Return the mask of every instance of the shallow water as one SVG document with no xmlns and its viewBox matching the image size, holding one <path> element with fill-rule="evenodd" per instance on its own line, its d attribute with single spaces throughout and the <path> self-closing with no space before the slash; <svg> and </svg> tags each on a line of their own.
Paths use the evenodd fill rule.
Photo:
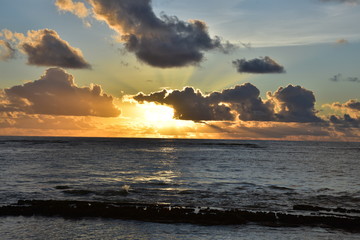
<svg viewBox="0 0 360 240">
<path fill-rule="evenodd" d="M 232 239 L 263 240 L 274 239 L 282 240 L 297 239 L 320 239 L 318 240 L 342 239 L 346 240 L 359 239 L 360 234 L 321 228 L 297 227 L 278 228 L 254 225 L 224 226 L 205 226 L 190 224 L 167 224 L 133 221 L 95 219 L 67 220 L 60 218 L 55 218 L 33 217 L 28 218 L 22 217 L 5 217 L 0 219 L 0 227 L 1 239 L 7 240 L 14 239 L 55 239 L 59 240 L 76 239 L 100 239 L 104 240 L 125 239 L 152 240 L 185 239 L 203 240 L 214 239 L 218 240 L 225 239 Z"/>
</svg>

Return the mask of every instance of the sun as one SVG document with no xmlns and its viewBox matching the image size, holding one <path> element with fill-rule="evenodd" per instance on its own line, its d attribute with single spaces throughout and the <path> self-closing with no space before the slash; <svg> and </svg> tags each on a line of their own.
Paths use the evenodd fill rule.
<svg viewBox="0 0 360 240">
<path fill-rule="evenodd" d="M 132 122 L 128 123 L 138 129 L 144 129 L 149 132 L 152 137 L 177 137 L 179 134 L 184 137 L 184 132 L 191 130 L 192 131 L 196 129 L 196 124 L 192 121 L 186 120 L 182 120 L 174 118 L 175 114 L 175 110 L 170 106 L 162 105 L 151 102 L 145 102 L 141 103 L 136 103 L 132 111 L 130 112 L 134 115 L 127 115 L 128 120 Z"/>
<path fill-rule="evenodd" d="M 174 114 L 174 109 L 170 107 L 162 105 L 157 105 L 154 103 L 148 103 L 146 104 L 142 104 L 144 109 L 144 117 L 147 122 L 152 123 L 163 123 L 168 122 L 173 120 Z"/>
</svg>

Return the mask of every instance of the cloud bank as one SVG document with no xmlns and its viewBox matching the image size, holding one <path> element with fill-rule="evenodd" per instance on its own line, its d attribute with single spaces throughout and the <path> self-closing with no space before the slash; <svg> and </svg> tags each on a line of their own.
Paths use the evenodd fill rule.
<svg viewBox="0 0 360 240">
<path fill-rule="evenodd" d="M 269 73 L 285 73 L 284 67 L 280 65 L 274 60 L 267 56 L 263 57 L 265 58 L 256 58 L 251 60 L 241 59 L 234 60 L 232 63 L 239 73 L 256 73 L 260 74 Z"/>
<path fill-rule="evenodd" d="M 135 54 L 138 60 L 152 66 L 156 67 L 165 68 L 180 67 L 199 64 L 204 59 L 204 52 L 216 49 L 226 53 L 235 47 L 228 42 L 223 42 L 220 37 L 216 36 L 212 39 L 209 35 L 207 26 L 204 22 L 197 20 L 191 20 L 187 22 L 180 20 L 175 16 L 169 16 L 163 13 L 158 18 L 153 11 L 150 0 L 89 0 L 94 16 L 98 20 L 103 21 L 111 28 L 120 34 L 120 39 L 124 44 L 126 50 Z M 57 5 L 59 9 L 65 10 L 65 4 L 67 11 L 74 12 L 74 3 L 70 0 L 65 1 L 57 1 Z"/>
<path fill-rule="evenodd" d="M 165 90 L 147 95 L 140 93 L 133 97 L 137 102 L 154 102 L 160 104 L 164 104 L 173 107 L 175 111 L 175 118 L 183 120 L 204 121 L 212 121 L 233 120 L 237 118 L 243 121 L 264 121 L 287 122 L 321 122 L 322 120 L 316 116 L 316 112 L 314 108 L 315 100 L 314 93 L 299 86 L 294 86 L 290 85 L 284 88 L 279 88 L 275 93 L 268 93 L 268 99 L 263 101 L 260 97 L 260 91 L 253 85 L 249 83 L 244 84 L 236 86 L 230 89 L 226 89 L 221 92 L 214 92 L 208 95 L 202 94 L 200 90 L 196 90 L 191 87 L 187 87 L 182 90 Z"/>
<path fill-rule="evenodd" d="M 331 115 L 326 121 L 318 118 L 313 105 L 315 99 L 312 92 L 299 86 L 290 85 L 279 89 L 273 93 L 268 93 L 266 101 L 260 98 L 258 89 L 249 83 L 206 95 L 191 87 L 187 87 L 182 90 L 164 90 L 147 95 L 139 94 L 135 97 L 139 102 L 148 101 L 171 106 L 176 110 L 176 118 L 196 121 L 183 123 L 177 125 L 149 124 L 145 117 L 138 118 L 137 111 L 144 109 L 130 102 L 123 102 L 124 116 L 120 118 L 116 117 L 121 113 L 114 104 L 112 97 L 103 93 L 100 86 L 80 87 L 76 86 L 73 77 L 60 68 L 51 68 L 38 80 L 0 91 L 0 135 L 33 135 L 74 136 L 139 137 L 225 138 L 258 139 L 313 140 L 359 141 L 360 133 L 360 120 L 359 115 L 347 114 L 340 116 Z M 353 99 L 345 103 L 334 103 L 334 108 L 359 114 L 358 101 Z M 129 111 L 128 107 L 136 109 Z"/>
<path fill-rule="evenodd" d="M 0 94 L 0 112 L 23 112 L 29 114 L 63 115 L 72 116 L 87 116 L 110 117 L 116 117 L 121 113 L 113 103 L 113 97 L 104 93 L 99 85 L 93 85 L 89 87 L 78 87 L 74 81 L 74 77 L 60 68 L 49 68 L 39 80 L 12 87 L 4 90 Z"/>
<path fill-rule="evenodd" d="M 351 117 L 349 114 L 344 114 L 343 117 L 335 116 L 336 115 L 331 115 L 329 119 L 331 123 L 336 125 L 336 127 L 347 128 L 360 128 L 360 117 L 356 118 Z"/>
<path fill-rule="evenodd" d="M 49 66 L 79 69 L 90 69 L 91 65 L 85 61 L 82 53 L 79 49 L 72 47 L 69 43 L 62 39 L 60 37 L 56 31 L 48 29 L 43 29 L 41 30 L 36 30 L 28 31 L 27 35 L 19 33 L 13 33 L 8 30 L 3 30 L 3 36 L 15 45 L 16 45 L 18 49 L 28 57 L 28 65 L 45 66 Z M 9 47 L 13 49 L 9 42 Z"/>
</svg>

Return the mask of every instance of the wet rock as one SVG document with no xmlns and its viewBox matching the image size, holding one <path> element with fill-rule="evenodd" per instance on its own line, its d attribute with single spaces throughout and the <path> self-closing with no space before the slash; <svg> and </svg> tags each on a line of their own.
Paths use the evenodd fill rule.
<svg viewBox="0 0 360 240">
<path fill-rule="evenodd" d="M 309 210 L 317 214 L 302 215 L 291 213 L 255 211 L 236 209 L 213 209 L 209 208 L 173 206 L 168 204 L 144 204 L 130 203 L 108 202 L 45 200 L 21 200 L 16 204 L 0 207 L 0 216 L 31 216 L 35 215 L 46 216 L 58 216 L 68 218 L 98 217 L 103 218 L 126 219 L 157 222 L 172 223 L 188 223 L 212 225 L 241 224 L 252 222 L 264 225 L 289 226 L 321 226 L 337 228 L 354 231 L 360 231 L 360 217 L 350 216 L 322 215 L 316 211 L 324 210 L 323 208 L 311 206 L 294 206 L 294 209 Z"/>
</svg>

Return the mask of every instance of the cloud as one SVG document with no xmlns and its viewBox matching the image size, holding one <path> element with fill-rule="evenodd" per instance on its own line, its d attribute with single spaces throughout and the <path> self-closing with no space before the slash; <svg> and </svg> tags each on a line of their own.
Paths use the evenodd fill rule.
<svg viewBox="0 0 360 240">
<path fill-rule="evenodd" d="M 41 30 L 33 30 L 28 32 L 26 36 L 20 33 L 13 33 L 8 30 L 3 30 L 5 38 L 15 43 L 22 52 L 28 56 L 28 65 L 45 66 L 51 66 L 67 68 L 84 69 L 90 69 L 91 65 L 86 62 L 82 54 L 81 50 L 73 47 L 67 42 L 59 37 L 56 31 L 48 29 L 43 29 Z"/>
<path fill-rule="evenodd" d="M 80 18 L 84 18 L 88 16 L 89 15 L 89 11 L 86 7 L 84 3 L 80 2 L 74 2 L 71 0 L 56 0 L 55 4 L 59 10 L 63 11 L 67 11 L 72 13 Z"/>
<path fill-rule="evenodd" d="M 5 60 L 11 59 L 15 57 L 15 50 L 10 44 L 8 41 L 0 40 L 0 60 Z"/>
<path fill-rule="evenodd" d="M 280 65 L 275 61 L 266 55 L 264 58 L 256 58 L 251 60 L 241 59 L 234 60 L 232 63 L 239 73 L 257 73 L 261 74 L 268 73 L 285 73 L 284 67 Z"/>
<path fill-rule="evenodd" d="M 338 102 L 333 103 L 330 107 L 334 108 L 335 109 L 340 109 L 347 110 L 355 112 L 359 112 L 360 114 L 360 102 L 356 99 L 350 99 L 350 100 L 343 104 L 342 104 Z"/>
<path fill-rule="evenodd" d="M 315 123 L 295 123 L 273 122 L 243 122 L 239 123 L 233 123 L 229 126 L 224 127 L 229 130 L 225 136 L 233 138 L 243 139 L 249 137 L 253 139 L 255 138 L 264 139 L 277 139 L 300 140 L 304 140 L 327 139 L 330 135 L 330 129 L 323 124 Z M 215 123 L 219 126 L 224 125 L 223 123 Z"/>
<path fill-rule="evenodd" d="M 259 97 L 260 91 L 253 85 L 249 83 L 242 84 L 230 89 L 226 89 L 220 92 L 213 92 L 208 95 L 202 94 L 200 90 L 196 90 L 191 87 L 187 87 L 182 90 L 164 90 L 147 95 L 140 93 L 133 97 L 138 103 L 149 102 L 154 102 L 160 104 L 164 104 L 173 107 L 175 112 L 175 118 L 184 120 L 203 121 L 214 121 L 233 120 L 237 118 L 243 121 L 264 121 L 287 122 L 321 122 L 322 120 L 316 116 L 316 112 L 314 108 L 315 100 L 314 93 L 299 86 L 294 86 L 290 85 L 284 88 L 280 88 L 274 93 L 268 93 L 268 100 L 263 100 Z"/>
<path fill-rule="evenodd" d="M 30 114 L 64 115 L 71 116 L 87 116 L 110 117 L 117 117 L 120 112 L 113 103 L 113 97 L 104 93 L 99 85 L 92 85 L 89 87 L 78 87 L 74 81 L 74 77 L 60 68 L 49 68 L 39 80 L 12 87 L 0 92 L 0 111 L 5 112 L 22 112 Z"/>
<path fill-rule="evenodd" d="M 322 2 L 329 2 L 340 3 L 353 4 L 355 5 L 360 3 L 360 0 L 319 0 Z"/>
<path fill-rule="evenodd" d="M 321 122 L 322 120 L 316 116 L 316 111 L 314 107 L 315 103 L 315 97 L 312 91 L 306 89 L 300 86 L 289 85 L 285 88 L 281 87 L 273 93 L 268 92 L 268 97 L 273 103 L 275 107 L 275 113 L 277 121 L 284 122 Z"/>
<path fill-rule="evenodd" d="M 360 114 L 360 103 L 359 101 L 355 99 L 352 99 L 350 100 L 344 104 L 344 106 L 354 111 L 358 111 Z"/>
<path fill-rule="evenodd" d="M 351 117 L 349 114 L 344 114 L 343 117 L 341 117 L 333 115 L 330 116 L 329 120 L 333 125 L 334 123 L 337 127 L 346 128 L 360 128 L 360 117 L 356 118 Z"/>
<path fill-rule="evenodd" d="M 359 83 L 360 83 L 360 79 L 357 77 L 343 77 L 342 74 L 339 73 L 335 75 L 328 80 L 335 82 L 344 81 Z"/>
<path fill-rule="evenodd" d="M 360 83 L 360 79 L 357 77 L 349 77 L 348 76 L 347 81 Z"/>
<path fill-rule="evenodd" d="M 119 39 L 123 42 L 127 51 L 134 53 L 140 61 L 155 67 L 165 68 L 180 67 L 199 64 L 204 59 L 204 52 L 217 49 L 225 53 L 236 47 L 228 42 L 223 42 L 221 38 L 217 36 L 213 38 L 209 37 L 208 28 L 204 22 L 197 20 L 191 20 L 187 22 L 180 20 L 175 16 L 169 16 L 163 13 L 158 18 L 153 11 L 150 0 L 88 0 L 93 9 L 94 17 L 99 20 L 106 22 L 108 26 L 115 30 L 121 35 Z"/>
<path fill-rule="evenodd" d="M 214 101 L 218 101 L 220 103 L 225 103 L 230 104 L 231 109 L 235 111 L 238 115 L 238 119 L 245 121 L 270 121 L 274 120 L 274 115 L 272 109 L 272 104 L 268 102 L 264 102 L 260 97 L 260 91 L 253 85 L 249 83 L 244 83 L 246 84 L 236 86 L 230 89 L 226 89 L 221 92 L 213 92 L 210 96 Z"/>
<path fill-rule="evenodd" d="M 60 38 L 56 31 L 52 30 L 44 29 L 43 30 L 33 31 L 28 32 L 28 36 L 26 42 L 21 43 L 21 47 L 28 56 L 28 64 L 32 65 L 45 66 L 54 66 L 68 68 L 92 68 L 84 59 L 80 50 L 72 47 L 65 41 Z"/>
<path fill-rule="evenodd" d="M 348 44 L 349 43 L 348 40 L 344 39 L 340 39 L 336 40 L 336 43 L 339 44 Z"/>
<path fill-rule="evenodd" d="M 160 92 L 151 93 L 150 95 L 145 95 L 142 93 L 140 93 L 133 98 L 139 102 L 153 102 L 161 104 L 165 104 L 173 107 L 175 112 L 173 116 L 177 119 L 186 120 L 200 121 L 207 120 L 234 120 L 234 117 L 229 107 L 220 104 L 209 97 L 202 94 L 200 90 L 196 90 L 191 87 L 187 87 L 182 90 L 175 90 L 171 92 L 164 90 Z"/>
<path fill-rule="evenodd" d="M 245 43 L 241 42 L 239 43 L 244 47 L 248 49 L 252 49 L 252 45 L 249 41 L 249 43 Z"/>
<path fill-rule="evenodd" d="M 334 110 L 336 111 L 334 112 L 340 113 L 339 112 L 343 114 L 342 116 L 336 115 L 330 115 L 329 118 L 329 122 L 335 126 L 335 128 L 360 128 L 360 102 L 356 99 L 351 99 L 344 103 L 335 102 L 331 104 L 326 104 L 322 106 L 324 107 L 328 107 Z"/>
<path fill-rule="evenodd" d="M 336 82 L 340 81 L 342 79 L 342 75 L 340 74 L 341 73 L 337 74 L 330 78 L 331 81 Z"/>
</svg>

